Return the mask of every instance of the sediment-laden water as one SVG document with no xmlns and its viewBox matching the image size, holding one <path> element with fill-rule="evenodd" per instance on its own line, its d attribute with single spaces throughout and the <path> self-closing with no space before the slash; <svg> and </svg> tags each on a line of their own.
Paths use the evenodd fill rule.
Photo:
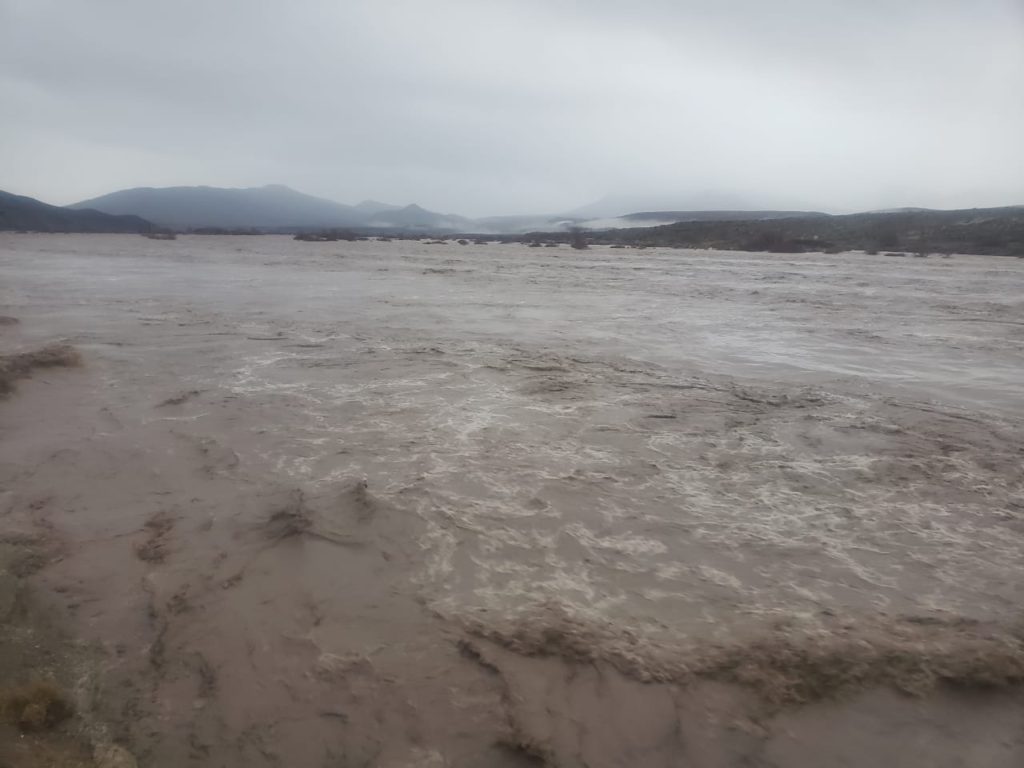
<svg viewBox="0 0 1024 768">
<path fill-rule="evenodd" d="M 31 580 L 76 636 L 100 649 L 91 713 L 147 765 L 620 766 L 1020 765 L 1024 757 L 1022 609 L 1024 599 L 1024 260 L 998 258 L 777 255 L 662 250 L 560 249 L 399 242 L 301 243 L 282 237 L 182 237 L 165 243 L 131 236 L 0 235 L 0 312 L 21 321 L 0 328 L 3 354 L 68 342 L 82 355 L 82 368 L 38 370 L 0 405 L 0 537 L 45 542 L 54 554 Z"/>
</svg>

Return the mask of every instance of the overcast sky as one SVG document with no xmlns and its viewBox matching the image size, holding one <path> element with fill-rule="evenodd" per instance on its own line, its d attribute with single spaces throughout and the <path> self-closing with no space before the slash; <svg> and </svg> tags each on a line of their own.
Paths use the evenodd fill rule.
<svg viewBox="0 0 1024 768">
<path fill-rule="evenodd" d="M 0 0 L 0 188 L 63 205 L 124 187 L 179 185 L 255 186 L 275 182 L 351 204 L 369 198 L 471 215 L 564 211 L 609 194 L 736 201 L 737 205 L 848 210 L 910 205 L 964 207 L 1024 203 L 1024 0 L 238 0 Z"/>
</svg>

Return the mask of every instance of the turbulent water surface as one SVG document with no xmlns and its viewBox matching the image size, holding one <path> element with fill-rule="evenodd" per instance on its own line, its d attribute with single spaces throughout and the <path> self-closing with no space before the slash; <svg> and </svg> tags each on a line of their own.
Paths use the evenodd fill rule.
<svg viewBox="0 0 1024 768">
<path fill-rule="evenodd" d="M 708 765 L 1020 765 L 1024 712 L 1017 689 L 982 694 L 941 688 L 919 700 L 873 686 L 823 702 L 736 684 L 736 674 L 688 677 L 705 651 L 789 635 L 940 655 L 946 665 L 1018 620 L 1024 588 L 1024 261 L 998 258 L 777 255 L 660 250 L 558 249 L 403 242 L 301 243 L 282 237 L 184 237 L 163 243 L 130 236 L 0 235 L 0 310 L 22 322 L 0 330 L 5 352 L 67 340 L 83 354 L 81 370 L 39 373 L 0 407 L 5 530 L 43 530 L 61 542 L 63 556 L 37 576 L 81 636 L 106 650 L 96 714 L 149 765 Z"/>
</svg>

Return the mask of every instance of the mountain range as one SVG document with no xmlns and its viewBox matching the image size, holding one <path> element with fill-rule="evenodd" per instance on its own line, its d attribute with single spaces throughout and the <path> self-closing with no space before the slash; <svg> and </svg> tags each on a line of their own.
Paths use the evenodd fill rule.
<svg viewBox="0 0 1024 768">
<path fill-rule="evenodd" d="M 177 230 L 187 230 L 204 228 L 255 229 L 274 231 L 352 227 L 437 230 L 462 228 L 470 220 L 455 216 L 447 216 L 428 211 L 416 205 L 402 207 L 369 200 L 353 206 L 305 194 L 283 185 L 274 184 L 261 187 L 232 189 L 202 186 L 157 188 L 145 187 L 122 190 L 71 205 L 71 209 L 93 209 L 112 214 L 135 214 L 159 226 Z"/>
<path fill-rule="evenodd" d="M 204 186 L 126 189 L 61 208 L 26 197 L 0 192 L 0 229 L 59 232 L 149 232 L 161 229 L 182 231 L 305 232 L 328 229 L 345 229 L 366 233 L 419 233 L 428 235 L 475 234 L 534 240 L 562 236 L 575 226 L 587 229 L 596 242 L 762 250 L 843 248 L 960 250 L 964 252 L 1016 254 L 1024 248 L 1024 207 L 946 211 L 906 208 L 839 216 L 815 211 L 672 207 L 673 199 L 611 197 L 561 215 L 503 216 L 475 219 L 430 211 L 415 204 L 402 206 L 371 200 L 350 206 L 277 185 L 235 189 Z M 730 201 L 710 196 L 690 198 L 693 203 Z"/>
<path fill-rule="evenodd" d="M 17 195 L 0 190 L 0 231 L 11 230 L 54 232 L 148 232 L 155 228 L 150 222 L 136 215 L 115 215 L 87 208 L 73 209 L 50 205 L 29 197 Z"/>
<path fill-rule="evenodd" d="M 369 200 L 353 206 L 305 194 L 279 184 L 253 188 L 179 187 L 126 189 L 71 205 L 71 209 L 93 209 L 112 214 L 133 214 L 149 220 L 158 226 L 178 230 L 213 228 L 288 231 L 300 229 L 353 228 L 372 230 L 403 230 L 439 232 L 470 232 L 484 234 L 519 234 L 541 229 L 560 230 L 573 226 L 631 227 L 687 220 L 734 218 L 775 218 L 812 214 L 796 211 L 757 211 L 682 209 L 681 203 L 727 202 L 721 195 L 660 199 L 668 208 L 649 207 L 660 200 L 648 197 L 609 197 L 585 207 L 557 215 L 498 216 L 476 219 L 431 211 L 414 204 L 400 206 Z"/>
</svg>

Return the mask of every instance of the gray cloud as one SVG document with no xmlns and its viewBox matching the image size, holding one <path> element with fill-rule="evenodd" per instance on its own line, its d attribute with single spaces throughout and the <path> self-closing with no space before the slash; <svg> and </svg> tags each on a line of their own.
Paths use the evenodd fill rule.
<svg viewBox="0 0 1024 768">
<path fill-rule="evenodd" d="M 610 193 L 691 197 L 696 193 L 728 194 L 757 206 L 806 206 L 837 211 L 909 204 L 949 207 L 1024 203 L 1024 7 L 1018 0 L 779 0 L 775 1 L 557 0 L 241 0 L 157 2 L 138 0 L 0 0 L 0 187 L 63 204 L 125 186 L 205 183 L 235 187 L 279 182 L 349 203 L 368 197 L 474 215 L 562 210 Z"/>
</svg>

